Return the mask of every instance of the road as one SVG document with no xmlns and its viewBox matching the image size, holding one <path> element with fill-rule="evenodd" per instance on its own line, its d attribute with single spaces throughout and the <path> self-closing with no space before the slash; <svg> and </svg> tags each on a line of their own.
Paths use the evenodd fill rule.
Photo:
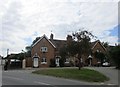
<svg viewBox="0 0 120 87">
<path fill-rule="evenodd" d="M 101 83 L 92 83 L 80 81 L 67 79 L 53 77 L 51 76 L 47 76 L 41 75 L 31 74 L 32 71 L 30 70 L 10 70 L 6 71 L 3 71 L 2 74 L 2 85 L 43 85 L 50 86 L 54 87 L 52 86 L 57 87 L 53 85 L 92 85 L 92 86 L 89 87 L 94 87 L 93 85 L 103 85 L 105 84 Z M 112 85 L 112 84 L 105 83 L 107 84 L 104 85 Z M 108 86 L 104 86 L 106 87 Z M 115 86 L 111 86 L 113 87 Z"/>
<path fill-rule="evenodd" d="M 85 67 L 91 69 L 98 71 L 102 73 L 108 77 L 110 78 L 110 80 L 102 84 L 114 84 L 118 85 L 118 80 L 119 82 L 118 78 L 119 74 L 118 75 L 118 71 L 119 70 L 115 69 L 115 67 Z"/>
<path fill-rule="evenodd" d="M 59 78 L 49 76 L 45 76 L 41 75 L 31 74 L 32 73 L 28 70 L 29 71 L 25 70 L 10 70 L 6 71 L 3 71 L 2 80 L 2 84 L 5 85 L 91 85 L 91 83 L 85 82 L 75 80 L 71 80 L 67 79 Z M 96 84 L 94 83 L 92 83 L 92 84 Z"/>
</svg>

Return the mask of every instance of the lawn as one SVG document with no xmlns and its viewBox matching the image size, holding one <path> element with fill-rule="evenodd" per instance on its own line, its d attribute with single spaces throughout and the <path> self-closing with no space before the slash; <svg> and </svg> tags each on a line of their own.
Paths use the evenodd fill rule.
<svg viewBox="0 0 120 87">
<path fill-rule="evenodd" d="M 102 82 L 110 80 L 109 79 L 109 78 L 97 71 L 83 68 L 81 70 L 75 69 L 46 69 L 38 70 L 31 73 L 38 74 L 47 75 L 52 76 L 64 78 L 73 79 L 85 81 L 92 82 Z"/>
</svg>

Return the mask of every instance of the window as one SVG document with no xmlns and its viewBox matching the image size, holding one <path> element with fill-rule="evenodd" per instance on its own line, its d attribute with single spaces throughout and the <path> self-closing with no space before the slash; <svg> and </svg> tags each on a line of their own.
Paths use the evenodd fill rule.
<svg viewBox="0 0 120 87">
<path fill-rule="evenodd" d="M 65 63 L 69 63 L 70 62 L 69 58 L 66 58 L 65 61 Z"/>
<path fill-rule="evenodd" d="M 41 64 L 47 64 L 47 62 L 46 58 L 42 58 L 41 60 Z"/>
<path fill-rule="evenodd" d="M 98 49 L 95 51 L 100 52 L 102 51 Z"/>
<path fill-rule="evenodd" d="M 48 50 L 48 48 L 46 47 L 41 47 L 41 52 L 47 52 Z"/>
</svg>

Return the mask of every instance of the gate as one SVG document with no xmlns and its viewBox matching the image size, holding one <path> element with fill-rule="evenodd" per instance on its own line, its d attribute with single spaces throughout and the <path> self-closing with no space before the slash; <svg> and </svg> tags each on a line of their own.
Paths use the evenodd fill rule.
<svg viewBox="0 0 120 87">
<path fill-rule="evenodd" d="M 21 69 L 22 67 L 22 61 L 17 59 L 11 59 L 9 65 L 8 69 L 9 68 L 10 69 Z"/>
</svg>

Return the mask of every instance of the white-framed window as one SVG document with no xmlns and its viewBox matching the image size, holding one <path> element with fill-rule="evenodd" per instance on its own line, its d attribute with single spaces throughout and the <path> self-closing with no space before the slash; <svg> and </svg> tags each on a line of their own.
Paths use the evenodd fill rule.
<svg viewBox="0 0 120 87">
<path fill-rule="evenodd" d="M 98 49 L 95 51 L 100 52 L 102 51 Z"/>
<path fill-rule="evenodd" d="M 41 47 L 41 52 L 48 52 L 48 48 L 46 47 Z"/>
<path fill-rule="evenodd" d="M 47 64 L 47 61 L 45 57 L 41 59 L 41 64 Z"/>
<path fill-rule="evenodd" d="M 68 58 L 66 58 L 65 61 L 65 63 L 70 63 L 70 59 Z"/>
</svg>

